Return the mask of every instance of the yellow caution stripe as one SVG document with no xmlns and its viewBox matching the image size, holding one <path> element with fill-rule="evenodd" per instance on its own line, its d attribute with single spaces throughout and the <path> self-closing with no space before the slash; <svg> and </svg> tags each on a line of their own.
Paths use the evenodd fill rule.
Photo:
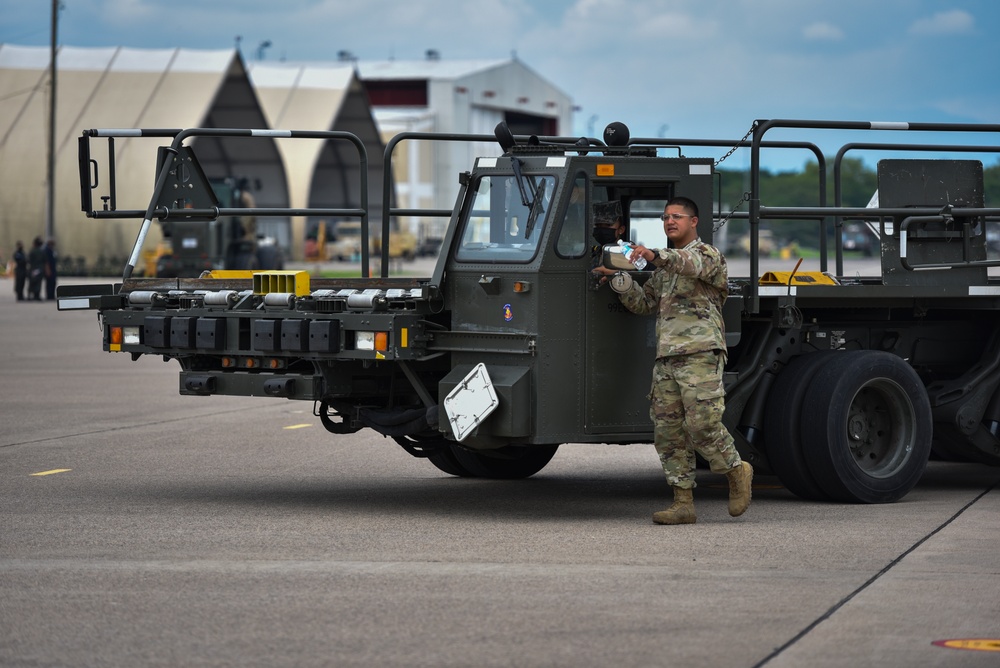
<svg viewBox="0 0 1000 668">
<path fill-rule="evenodd" d="M 802 285 L 839 285 L 838 281 L 833 277 L 822 272 L 816 271 L 799 272 L 797 273 L 781 271 L 773 271 L 771 272 L 765 272 L 761 277 L 759 283 L 761 285 L 773 286 Z"/>
</svg>

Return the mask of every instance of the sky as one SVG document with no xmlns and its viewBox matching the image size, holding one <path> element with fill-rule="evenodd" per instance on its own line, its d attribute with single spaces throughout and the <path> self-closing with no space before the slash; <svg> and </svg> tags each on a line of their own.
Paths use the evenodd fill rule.
<svg viewBox="0 0 1000 668">
<path fill-rule="evenodd" d="M 598 136 L 610 121 L 625 122 L 634 137 L 740 139 L 757 119 L 787 119 L 1000 124 L 1000 2 L 990 0 L 488 0 L 61 0 L 58 43 L 71 46 L 227 49 L 239 44 L 246 60 L 335 61 L 339 51 L 349 51 L 360 60 L 421 59 L 429 48 L 439 51 L 443 59 L 516 59 L 572 97 L 577 107 L 571 136 Z M 47 46 L 50 40 L 51 2 L 44 0 L 0 0 L 0 43 Z M 766 139 L 812 141 L 831 156 L 844 141 L 903 141 L 898 132 L 853 134 L 783 130 L 768 133 Z M 776 171 L 800 169 L 811 156 L 803 151 L 766 152 L 765 165 Z M 1000 145 L 1000 136 L 920 134 L 918 142 Z M 750 152 L 741 150 L 730 161 L 732 168 L 746 168 Z M 700 154 L 718 157 L 726 151 L 699 149 Z M 987 166 L 997 161 L 992 153 L 983 159 Z M 265 40 L 272 46 L 257 53 Z"/>
</svg>

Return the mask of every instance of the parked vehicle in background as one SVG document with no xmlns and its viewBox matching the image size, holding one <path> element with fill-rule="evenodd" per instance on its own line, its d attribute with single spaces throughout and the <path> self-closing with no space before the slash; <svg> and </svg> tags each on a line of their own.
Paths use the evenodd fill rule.
<svg viewBox="0 0 1000 668">
<path fill-rule="evenodd" d="M 772 230 L 761 228 L 758 234 L 758 245 L 756 252 L 762 257 L 769 257 L 773 255 L 778 247 Z M 751 247 L 751 238 L 749 233 L 739 238 L 736 245 L 730 252 L 735 251 L 733 254 L 741 256 L 750 256 L 753 250 Z"/>
<path fill-rule="evenodd" d="M 341 261 L 359 261 L 362 253 L 362 244 L 361 221 L 339 221 L 335 228 L 336 239 L 327 243 L 327 257 Z M 416 237 L 407 231 L 398 230 L 389 234 L 389 259 L 397 259 L 412 260 L 418 255 L 418 247 Z M 370 235 L 370 252 L 377 255 L 381 253 L 381 235 L 379 230 L 371 230 Z"/>
<path fill-rule="evenodd" d="M 161 221 L 162 240 L 156 252 L 155 263 L 148 263 L 155 267 L 155 276 L 170 278 L 193 278 L 212 270 L 223 270 L 283 269 L 285 260 L 283 251 L 273 237 L 257 236 L 254 202 L 246 179 L 240 180 L 238 185 L 231 179 L 213 179 L 209 181 L 210 190 L 203 195 L 212 206 L 234 209 L 242 208 L 241 216 L 223 216 L 213 219 L 199 218 L 168 220 Z"/>
<path fill-rule="evenodd" d="M 842 234 L 842 247 L 845 252 L 858 252 L 866 257 L 870 257 L 876 254 L 879 246 L 879 240 L 866 224 L 859 222 L 848 222 L 843 225 Z"/>
</svg>

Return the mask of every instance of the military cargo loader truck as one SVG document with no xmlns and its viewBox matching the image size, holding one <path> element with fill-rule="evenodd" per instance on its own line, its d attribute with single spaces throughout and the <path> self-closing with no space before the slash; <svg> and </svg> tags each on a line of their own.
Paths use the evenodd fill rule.
<svg viewBox="0 0 1000 668">
<path fill-rule="evenodd" d="M 142 221 L 132 256 L 120 282 L 99 286 L 58 286 L 59 309 L 97 309 L 106 351 L 178 361 L 180 394 L 209 399 L 213 395 L 244 395 L 310 401 L 323 425 L 335 435 L 372 428 L 452 476 L 519 478 L 541 471 L 562 443 L 627 444 L 652 441 L 647 395 L 654 352 L 654 319 L 628 313 L 608 286 L 598 284 L 590 269 L 607 259 L 591 238 L 593 203 L 619 201 L 631 239 L 652 246 L 666 243 L 658 218 L 667 199 L 680 193 L 696 201 L 702 212 L 699 234 L 706 241 L 731 218 L 743 217 L 750 229 L 749 276 L 730 276 L 725 313 L 727 350 L 725 422 L 743 457 L 805 499 L 872 503 L 896 501 L 914 487 L 931 455 L 1000 465 L 1000 282 L 990 277 L 985 238 L 1000 211 L 984 204 L 982 163 L 970 159 L 886 159 L 878 164 L 878 204 L 858 209 L 839 206 L 839 168 L 844 152 L 857 149 L 912 150 L 916 143 L 850 145 L 836 157 L 834 202 L 827 203 L 826 160 L 813 143 L 772 141 L 765 136 L 775 128 L 804 132 L 893 130 L 905 138 L 925 132 L 997 133 L 1000 126 L 761 120 L 738 142 L 629 138 L 626 126 L 612 124 L 603 139 L 513 136 L 502 123 L 497 127 L 498 157 L 480 157 L 459 177 L 459 195 L 452 211 L 389 209 L 389 169 L 385 169 L 382 238 L 387 238 L 391 216 L 441 216 L 450 221 L 432 276 L 390 277 L 385 256 L 380 276 L 370 276 L 366 239 L 359 278 L 321 279 L 299 271 L 216 272 L 199 278 L 134 278 L 131 273 L 150 222 L 177 217 L 300 215 L 354 217 L 368 235 L 367 184 L 362 180 L 357 209 L 219 209 L 196 193 L 189 208 L 177 210 L 168 194 L 185 171 L 163 161 L 146 211 L 96 211 L 87 206 L 93 186 L 89 142 L 113 137 L 122 130 L 88 130 L 80 142 L 84 209 L 92 219 L 132 217 Z M 820 272 L 763 272 L 758 246 L 761 221 L 792 219 L 834 228 L 835 267 L 822 247 Z M 818 202 L 796 207 L 772 207 L 760 196 L 760 151 L 804 147 L 819 159 Z M 683 155 L 683 149 L 722 145 L 750 151 L 750 188 L 740 206 L 722 218 L 717 160 Z M 881 272 L 872 276 L 844 275 L 840 229 L 845 221 L 863 221 L 880 235 Z M 368 163 L 360 140 L 344 132 L 190 129 L 169 136 L 169 153 L 196 161 L 185 141 L 214 133 L 352 142 L 363 165 Z M 486 141 L 488 136 L 402 133 L 386 145 L 387 163 L 400 141 Z M 628 270 L 634 280 L 644 282 L 648 272 Z"/>
</svg>

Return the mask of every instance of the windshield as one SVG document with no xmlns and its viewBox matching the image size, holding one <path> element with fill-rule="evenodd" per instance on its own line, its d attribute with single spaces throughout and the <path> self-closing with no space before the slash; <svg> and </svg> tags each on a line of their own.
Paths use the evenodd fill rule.
<svg viewBox="0 0 1000 668">
<path fill-rule="evenodd" d="M 456 254 L 456 259 L 468 261 L 528 262 L 533 258 L 547 221 L 556 179 L 551 176 L 523 175 L 520 189 L 514 175 L 485 175 L 476 180 L 472 205 L 466 214 L 461 243 Z M 522 195 L 522 188 L 528 196 L 526 203 Z"/>
</svg>

